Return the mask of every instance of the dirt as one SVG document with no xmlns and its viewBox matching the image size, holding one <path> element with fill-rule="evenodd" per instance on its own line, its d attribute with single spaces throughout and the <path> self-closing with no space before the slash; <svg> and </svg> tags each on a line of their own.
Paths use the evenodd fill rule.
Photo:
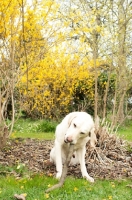
<svg viewBox="0 0 132 200">
<path fill-rule="evenodd" d="M 87 144 L 86 157 L 86 164 L 87 170 L 90 175 L 95 178 L 106 179 L 123 179 L 127 177 L 132 178 L 132 143 L 128 144 L 125 142 L 119 139 L 118 140 L 109 136 L 102 144 L 99 139 L 95 150 L 91 149 L 89 144 Z M 17 138 L 19 139 L 8 140 L 7 144 L 6 144 L 5 148 L 0 151 L 0 164 L 4 166 L 16 166 L 19 164 L 24 164 L 31 172 L 36 173 L 42 173 L 46 175 L 51 176 L 51 175 L 55 176 L 56 172 L 55 166 L 49 161 L 49 155 L 54 143 L 53 141 L 30 139 L 23 139 Z M 80 178 L 82 177 L 79 164 L 74 166 L 69 166 L 68 171 L 68 175 Z M 0 173 L 3 173 L 2 170 Z"/>
</svg>

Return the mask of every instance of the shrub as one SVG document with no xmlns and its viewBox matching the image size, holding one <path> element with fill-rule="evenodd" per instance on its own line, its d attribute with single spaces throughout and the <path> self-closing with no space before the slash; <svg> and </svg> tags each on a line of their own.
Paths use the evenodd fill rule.
<svg viewBox="0 0 132 200">
<path fill-rule="evenodd" d="M 38 125 L 37 130 L 40 132 L 55 132 L 56 126 L 57 126 L 57 122 L 46 120 L 43 121 Z"/>
</svg>

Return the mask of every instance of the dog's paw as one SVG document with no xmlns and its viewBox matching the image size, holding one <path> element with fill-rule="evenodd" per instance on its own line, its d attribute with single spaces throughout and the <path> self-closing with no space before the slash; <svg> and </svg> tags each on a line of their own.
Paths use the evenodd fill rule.
<svg viewBox="0 0 132 200">
<path fill-rule="evenodd" d="M 91 177 L 89 177 L 88 180 L 89 181 L 93 183 L 94 181 L 95 180 Z"/>
<path fill-rule="evenodd" d="M 56 180 L 57 178 L 59 180 L 61 177 L 62 172 L 61 174 L 61 172 L 57 172 L 56 176 Z"/>
<path fill-rule="evenodd" d="M 93 178 L 89 176 L 87 176 L 83 177 L 87 179 L 86 180 L 92 183 L 94 182 L 94 179 Z"/>
</svg>

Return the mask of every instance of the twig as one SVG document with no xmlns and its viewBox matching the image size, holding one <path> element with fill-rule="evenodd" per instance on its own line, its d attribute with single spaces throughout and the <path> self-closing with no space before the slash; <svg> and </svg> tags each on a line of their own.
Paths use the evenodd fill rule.
<svg viewBox="0 0 132 200">
<path fill-rule="evenodd" d="M 126 185 L 126 187 L 128 187 L 132 189 L 132 185 Z"/>
<path fill-rule="evenodd" d="M 95 151 L 100 162 L 105 164 L 105 163 L 101 157 L 96 149 L 95 150 Z"/>
<path fill-rule="evenodd" d="M 89 158 L 88 156 L 88 160 L 89 162 L 92 157 L 93 154 L 94 156 L 94 150 L 96 153 L 95 147 L 90 153 Z"/>
<path fill-rule="evenodd" d="M 25 194 L 22 194 L 18 195 L 20 194 L 16 194 L 15 193 L 14 198 L 21 200 L 26 200 L 25 196 L 23 195 Z"/>
<path fill-rule="evenodd" d="M 74 145 L 70 145 L 66 160 L 63 167 L 62 175 L 60 179 L 59 183 L 46 190 L 46 194 L 47 193 L 51 191 L 60 187 L 62 187 L 62 185 L 63 185 L 67 174 L 68 166 L 70 162 L 72 155 L 73 155 Z"/>
</svg>

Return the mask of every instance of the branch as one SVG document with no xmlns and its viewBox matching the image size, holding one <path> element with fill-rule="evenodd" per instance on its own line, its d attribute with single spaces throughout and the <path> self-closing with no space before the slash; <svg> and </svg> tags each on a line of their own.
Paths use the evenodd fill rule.
<svg viewBox="0 0 132 200">
<path fill-rule="evenodd" d="M 28 90 L 28 71 L 29 71 L 28 67 L 27 63 L 28 65 L 27 57 L 27 53 L 25 39 L 25 20 L 24 22 L 25 18 L 24 20 L 25 15 L 24 10 L 24 1 L 22 0 L 22 30 L 23 42 L 22 40 L 23 44 L 24 52 L 26 67 L 27 67 L 27 92 Z"/>
<path fill-rule="evenodd" d="M 70 145 L 66 160 L 64 164 L 64 165 L 61 178 L 60 179 L 59 183 L 46 190 L 46 194 L 47 193 L 53 190 L 63 186 L 67 173 L 68 167 L 69 164 L 72 156 L 73 155 L 74 145 Z"/>
</svg>

